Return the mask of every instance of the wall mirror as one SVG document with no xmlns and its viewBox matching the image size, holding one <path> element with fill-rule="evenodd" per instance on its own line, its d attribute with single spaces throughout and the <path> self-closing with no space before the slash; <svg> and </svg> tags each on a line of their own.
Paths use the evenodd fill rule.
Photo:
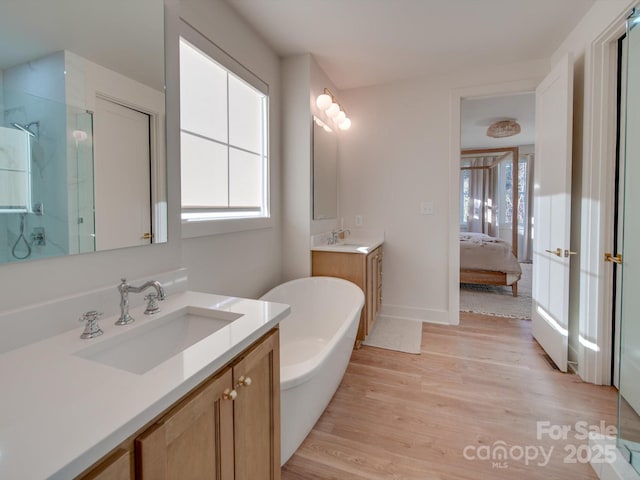
<svg viewBox="0 0 640 480">
<path fill-rule="evenodd" d="M 167 242 L 164 73 L 164 0 L 10 0 L 3 3 L 0 19 L 0 264 L 155 243 Z"/>
<path fill-rule="evenodd" d="M 337 218 L 337 134 L 328 126 L 318 118 L 314 116 L 313 123 L 313 219 L 316 220 Z"/>
</svg>

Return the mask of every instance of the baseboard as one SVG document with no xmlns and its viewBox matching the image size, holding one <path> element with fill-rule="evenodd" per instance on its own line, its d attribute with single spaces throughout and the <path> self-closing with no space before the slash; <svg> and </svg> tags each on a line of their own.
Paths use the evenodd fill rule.
<svg viewBox="0 0 640 480">
<path fill-rule="evenodd" d="M 450 320 L 448 311 L 442 310 L 425 309 L 414 307 L 410 307 L 395 305 L 383 304 L 379 313 L 381 316 L 418 320 L 425 323 L 430 323 L 448 325 L 452 324 Z"/>
<path fill-rule="evenodd" d="M 611 436 L 605 436 L 601 434 L 590 432 L 589 437 L 589 443 L 590 451 L 594 453 L 592 454 L 590 464 L 600 480 L 640 480 L 640 476 L 626 460 L 621 453 L 616 447 L 616 438 Z M 602 461 L 594 462 L 594 459 L 601 459 L 609 457 L 609 452 L 613 452 L 615 458 L 611 459 L 613 461 Z"/>
</svg>

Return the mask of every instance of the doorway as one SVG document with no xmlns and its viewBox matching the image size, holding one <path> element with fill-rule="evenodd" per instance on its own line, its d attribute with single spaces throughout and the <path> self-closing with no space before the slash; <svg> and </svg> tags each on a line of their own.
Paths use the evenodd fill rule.
<svg viewBox="0 0 640 480">
<path fill-rule="evenodd" d="M 95 105 L 94 126 L 95 135 L 101 142 L 96 141 L 95 152 L 95 214 L 96 248 L 100 250 L 119 248 L 126 246 L 151 244 L 152 234 L 152 218 L 149 206 L 151 202 L 151 125 L 150 115 L 106 98 L 97 97 Z M 113 195 L 114 189 L 118 191 L 118 195 Z"/>
<path fill-rule="evenodd" d="M 530 92 L 484 97 L 469 97 L 461 99 L 461 131 L 459 224 L 460 234 L 460 310 L 523 319 L 531 319 L 531 293 L 533 214 L 532 201 L 535 133 L 535 94 Z"/>
</svg>

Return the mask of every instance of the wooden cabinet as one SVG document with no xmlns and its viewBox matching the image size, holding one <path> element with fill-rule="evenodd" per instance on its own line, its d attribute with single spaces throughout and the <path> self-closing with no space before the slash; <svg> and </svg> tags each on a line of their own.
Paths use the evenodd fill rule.
<svg viewBox="0 0 640 480">
<path fill-rule="evenodd" d="M 382 300 L 382 250 L 380 246 L 379 248 L 367 255 L 367 269 L 365 297 L 366 307 L 366 336 L 370 333 L 380 308 Z"/>
<path fill-rule="evenodd" d="M 237 394 L 234 404 L 234 430 L 235 480 L 280 480 L 280 378 L 278 337 L 276 333 L 258 345 L 233 365 L 233 381 Z"/>
<path fill-rule="evenodd" d="M 321 251 L 312 251 L 312 276 L 329 276 L 341 278 L 351 281 L 362 289 L 365 295 L 365 304 L 362 310 L 355 348 L 359 348 L 360 344 L 372 330 L 376 318 L 382 301 L 382 245 L 368 254 L 345 252 Z"/>
<path fill-rule="evenodd" d="M 134 477 L 132 457 L 132 451 L 128 449 L 119 447 L 100 463 L 94 467 L 86 474 L 82 476 L 82 480 L 130 480 Z"/>
<path fill-rule="evenodd" d="M 279 339 L 278 330 L 274 329 L 163 414 L 155 421 L 145 427 L 81 478 L 85 480 L 202 480 L 280 480 L 280 402 Z"/>
<path fill-rule="evenodd" d="M 136 478 L 142 480 L 195 480 L 205 478 L 215 480 L 233 480 L 233 426 L 232 373 L 229 368 L 222 374 L 214 378 L 182 402 L 162 419 L 137 438 L 135 442 L 136 460 Z"/>
</svg>

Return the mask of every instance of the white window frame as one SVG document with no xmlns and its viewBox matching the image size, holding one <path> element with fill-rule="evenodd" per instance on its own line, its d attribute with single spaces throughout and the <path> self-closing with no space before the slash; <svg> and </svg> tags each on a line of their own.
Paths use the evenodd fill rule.
<svg viewBox="0 0 640 480">
<path fill-rule="evenodd" d="M 238 78 L 265 94 L 266 102 L 264 149 L 265 155 L 263 170 L 263 209 L 259 212 L 253 211 L 241 216 L 235 216 L 230 209 L 228 213 L 212 218 L 207 218 L 206 213 L 197 219 L 182 219 L 182 207 L 181 212 L 182 238 L 189 238 L 267 228 L 271 228 L 274 224 L 271 217 L 270 192 L 270 152 L 269 139 L 270 135 L 269 116 L 269 88 L 267 84 L 185 21 L 181 19 L 180 37 L 207 55 Z"/>
</svg>

